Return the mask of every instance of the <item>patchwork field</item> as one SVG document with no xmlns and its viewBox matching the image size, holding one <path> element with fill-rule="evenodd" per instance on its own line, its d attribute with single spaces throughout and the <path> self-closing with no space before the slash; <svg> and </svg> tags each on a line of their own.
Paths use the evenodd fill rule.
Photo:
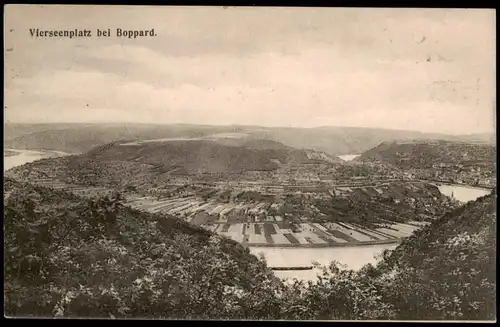
<svg viewBox="0 0 500 327">
<path fill-rule="evenodd" d="M 388 222 L 375 229 L 368 229 L 357 224 L 352 224 L 338 222 L 332 223 L 315 223 L 309 222 L 293 223 L 278 215 L 265 215 L 266 210 L 277 204 L 255 203 L 246 204 L 236 203 L 220 203 L 214 200 L 206 201 L 190 196 L 163 200 L 158 200 L 151 197 L 130 197 L 126 200 L 132 207 L 153 212 L 162 212 L 181 217 L 192 223 L 250 246 L 310 247 L 320 247 L 396 243 L 402 238 L 410 236 L 415 230 L 429 223 L 424 222 L 392 223 Z"/>
<path fill-rule="evenodd" d="M 402 224 L 381 219 L 375 228 L 368 228 L 352 222 L 311 222 L 310 217 L 298 216 L 290 218 L 288 214 L 268 214 L 275 211 L 281 205 L 277 202 L 261 202 L 257 201 L 241 202 L 221 201 L 217 198 L 206 198 L 190 193 L 183 194 L 163 199 L 151 196 L 141 196 L 128 193 L 125 197 L 126 204 L 137 209 L 155 213 L 164 213 L 179 217 L 185 220 L 249 246 L 290 247 L 329 247 L 396 243 L 401 239 L 409 236 L 416 230 L 429 223 L 421 221 L 409 221 Z M 50 179 L 39 179 L 37 184 L 70 191 L 85 196 L 101 195 L 112 192 L 110 188 L 101 187 L 81 186 L 51 181 Z M 378 188 L 362 188 L 361 192 L 366 193 L 379 192 Z M 352 191 L 351 189 L 338 187 L 335 192 Z M 234 197 L 233 193 L 230 198 Z"/>
</svg>

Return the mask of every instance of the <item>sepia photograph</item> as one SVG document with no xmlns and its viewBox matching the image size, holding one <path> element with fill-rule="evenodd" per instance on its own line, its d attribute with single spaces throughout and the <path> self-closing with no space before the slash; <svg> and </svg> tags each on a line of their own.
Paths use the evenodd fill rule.
<svg viewBox="0 0 500 327">
<path fill-rule="evenodd" d="M 15 318 L 307 321 L 496 321 L 496 9 L 289 7 L 26 5 L 4 6 L 4 317 Z"/>
</svg>

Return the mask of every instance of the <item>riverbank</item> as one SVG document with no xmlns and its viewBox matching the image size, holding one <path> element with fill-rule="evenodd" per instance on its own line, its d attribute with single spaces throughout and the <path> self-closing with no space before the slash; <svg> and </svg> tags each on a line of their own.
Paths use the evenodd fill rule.
<svg viewBox="0 0 500 327">
<path fill-rule="evenodd" d="M 311 266 L 302 266 L 300 267 L 270 267 L 271 270 L 276 271 L 298 271 L 307 270 L 311 270 L 315 267 Z"/>
<path fill-rule="evenodd" d="M 397 238 L 399 239 L 383 240 L 375 240 L 363 242 L 341 243 L 331 244 L 333 243 L 326 243 L 304 244 L 282 244 L 260 243 L 243 243 L 243 245 L 247 247 L 264 248 L 307 248 L 305 249 L 314 248 L 338 248 L 355 247 L 359 247 L 377 245 L 385 245 L 398 244 L 406 238 Z"/>
<path fill-rule="evenodd" d="M 483 185 L 479 185 L 459 184 L 451 182 L 442 181 L 436 180 L 416 180 L 420 182 L 425 182 L 433 184 L 437 186 L 449 186 L 462 187 L 474 189 L 479 189 L 492 191 L 495 187 L 491 186 Z"/>
<path fill-rule="evenodd" d="M 4 172 L 12 168 L 19 166 L 42 159 L 49 158 L 71 155 L 73 154 L 58 151 L 50 150 L 30 150 L 12 149 L 4 149 Z M 10 154 L 11 155 L 6 155 L 6 152 Z"/>
</svg>

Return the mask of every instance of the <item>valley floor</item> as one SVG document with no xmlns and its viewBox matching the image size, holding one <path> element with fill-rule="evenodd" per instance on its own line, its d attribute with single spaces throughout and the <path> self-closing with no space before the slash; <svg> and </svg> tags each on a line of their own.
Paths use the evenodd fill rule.
<svg viewBox="0 0 500 327">
<path fill-rule="evenodd" d="M 261 203 L 221 203 L 215 200 L 204 200 L 199 197 L 191 196 L 182 196 L 160 199 L 150 196 L 142 196 L 128 192 L 125 196 L 126 205 L 142 211 L 154 213 L 165 213 L 175 216 L 251 247 L 298 247 L 311 248 L 360 246 L 398 243 L 402 239 L 410 236 L 416 230 L 431 222 L 413 221 L 403 223 L 385 222 L 382 227 L 370 229 L 354 223 L 338 222 L 317 223 L 311 222 L 305 217 L 301 217 L 302 223 L 290 223 L 285 217 L 278 215 L 270 215 L 263 217 L 251 215 L 267 204 Z M 57 189 L 65 189 L 79 195 L 88 196 L 110 193 L 114 190 L 104 187 L 95 187 L 65 184 L 48 180 L 32 181 L 39 185 L 46 186 Z"/>
<path fill-rule="evenodd" d="M 396 223 L 392 221 L 384 221 L 376 227 L 370 228 L 351 222 L 311 222 L 311 217 L 294 217 L 292 224 L 290 217 L 285 215 L 269 214 L 267 208 L 278 207 L 278 203 L 268 203 L 256 201 L 246 202 L 222 201 L 191 195 L 181 195 L 165 198 L 154 196 L 143 196 L 129 192 L 126 195 L 126 204 L 134 208 L 149 212 L 166 213 L 230 238 L 250 247 L 315 248 L 394 244 L 411 235 L 416 230 L 431 222 L 428 221 L 405 221 L 405 223 Z M 90 196 L 112 192 L 111 188 L 68 184 L 55 181 L 51 178 L 29 181 L 37 184 L 50 187 L 69 190 L 77 194 Z M 330 185 L 330 194 L 343 194 L 351 192 L 356 189 L 366 193 L 383 193 L 386 186 L 398 180 L 371 181 L 369 186 L 359 182 L 346 185 Z M 411 188 L 413 183 L 429 182 L 416 180 L 403 182 Z"/>
</svg>

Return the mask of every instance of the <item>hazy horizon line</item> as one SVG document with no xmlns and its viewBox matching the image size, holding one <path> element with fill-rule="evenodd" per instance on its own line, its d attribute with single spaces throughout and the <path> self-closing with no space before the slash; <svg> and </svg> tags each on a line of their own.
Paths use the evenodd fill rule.
<svg viewBox="0 0 500 327">
<path fill-rule="evenodd" d="M 496 135 L 495 131 L 487 132 L 479 132 L 460 134 L 443 133 L 414 130 L 399 129 L 379 127 L 356 126 L 348 125 L 326 125 L 310 126 L 306 127 L 302 126 L 268 125 L 256 125 L 234 124 L 212 124 L 190 123 L 162 123 L 154 122 L 156 123 L 138 122 L 45 122 L 41 123 L 29 122 L 20 122 L 11 121 L 7 122 L 4 122 L 4 125 L 8 124 L 31 125 L 66 125 L 70 124 L 87 125 L 151 125 L 162 126 L 175 125 L 198 126 L 236 127 L 248 127 L 271 128 L 294 129 L 318 129 L 335 128 L 358 129 L 384 130 L 389 131 L 411 132 L 416 133 L 436 135 L 461 136 L 480 135 L 485 134 L 492 135 Z"/>
</svg>

